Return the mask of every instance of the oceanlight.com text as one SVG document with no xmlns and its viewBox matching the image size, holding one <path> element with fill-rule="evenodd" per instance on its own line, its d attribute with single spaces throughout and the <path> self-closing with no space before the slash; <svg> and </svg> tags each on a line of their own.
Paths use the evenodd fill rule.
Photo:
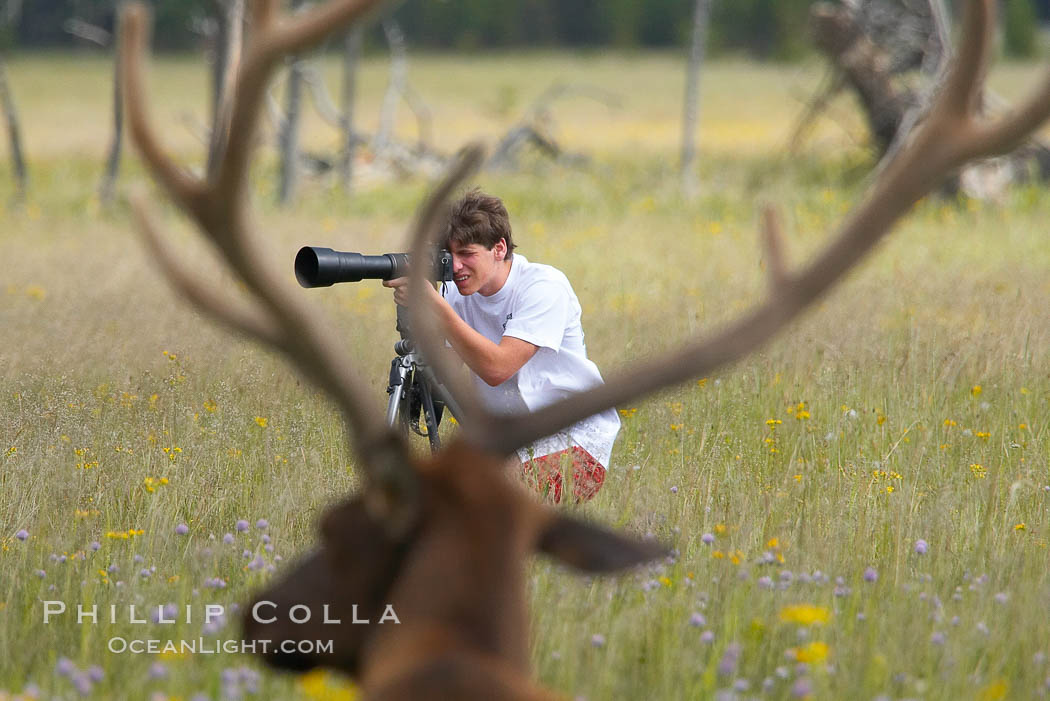
<svg viewBox="0 0 1050 701">
<path fill-rule="evenodd" d="M 303 640 L 299 641 L 287 640 L 276 641 L 268 640 L 241 640 L 231 639 L 221 640 L 200 638 L 189 640 L 129 639 L 117 636 L 110 639 L 107 644 L 108 651 L 115 654 L 148 654 L 152 655 L 169 654 L 260 654 L 265 655 L 275 651 L 282 654 L 332 654 L 334 650 L 333 640 Z"/>
</svg>

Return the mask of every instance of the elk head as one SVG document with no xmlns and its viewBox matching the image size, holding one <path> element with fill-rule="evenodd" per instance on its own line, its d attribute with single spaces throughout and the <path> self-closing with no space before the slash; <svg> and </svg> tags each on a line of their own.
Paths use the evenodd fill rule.
<svg viewBox="0 0 1050 701">
<path fill-rule="evenodd" d="M 430 459 L 413 466 L 420 481 L 419 519 L 402 535 L 392 535 L 386 525 L 369 513 L 363 498 L 351 498 L 329 510 L 322 521 L 322 545 L 276 584 L 259 594 L 245 615 L 245 635 L 250 639 L 274 641 L 267 660 L 278 666 L 297 669 L 323 665 L 360 677 L 365 687 L 374 690 L 402 680 L 413 667 L 420 675 L 431 665 L 463 665 L 463 670 L 514 670 L 524 684 L 528 650 L 523 562 L 536 549 L 586 572 L 609 572 L 662 556 L 663 550 L 657 544 L 628 538 L 558 513 L 507 479 L 506 459 L 484 454 L 460 442 Z M 302 655 L 291 645 L 281 649 L 277 642 L 301 640 L 332 640 L 330 651 Z M 324 615 L 343 625 L 325 625 Z M 295 624 L 308 613 L 311 621 Z"/>
<path fill-rule="evenodd" d="M 200 308 L 244 334 L 284 353 L 294 366 L 337 402 L 353 434 L 364 482 L 361 493 L 330 510 L 324 518 L 322 545 L 255 601 L 248 614 L 247 635 L 270 641 L 333 638 L 333 650 L 306 656 L 275 650 L 269 660 L 296 670 L 319 664 L 340 668 L 360 679 L 370 699 L 437 698 L 534 699 L 550 697 L 527 679 L 524 559 L 535 549 L 589 571 L 611 571 L 660 556 L 661 548 L 572 520 L 534 502 L 506 478 L 505 460 L 518 448 L 608 408 L 716 369 L 749 353 L 794 319 L 868 253 L 910 207 L 965 161 L 1011 150 L 1050 115 L 1050 79 L 1014 112 L 995 122 L 982 122 L 975 116 L 993 31 L 994 0 L 971 0 L 967 6 L 963 46 L 927 117 L 895 155 L 825 249 L 799 271 L 786 270 L 776 215 L 767 208 L 762 233 L 771 286 L 768 300 L 715 335 L 691 342 L 671 356 L 630 367 L 602 386 L 521 417 L 495 417 L 484 410 L 467 383 L 445 359 L 441 337 L 429 318 L 412 318 L 417 344 L 462 409 L 460 440 L 427 461 L 413 460 L 402 438 L 390 430 L 340 350 L 343 343 L 301 303 L 285 277 L 273 272 L 257 254 L 247 207 L 247 174 L 254 131 L 269 75 L 284 55 L 304 50 L 357 19 L 378 0 L 332 0 L 291 17 L 277 18 L 276 0 L 253 2 L 248 35 L 230 96 L 228 137 L 217 128 L 212 148 L 221 158 L 203 181 L 186 173 L 166 158 L 145 114 L 141 72 L 146 17 L 140 5 L 127 8 L 123 20 L 124 80 L 132 138 L 156 180 L 196 223 L 244 284 L 250 299 L 234 304 L 170 253 L 140 200 L 135 206 L 140 228 L 159 263 L 174 285 Z M 422 207 L 413 234 L 413 251 L 418 261 L 442 228 L 444 202 L 481 162 L 481 150 L 466 148 Z M 311 626 L 294 623 L 308 612 L 315 625 L 322 622 L 326 603 L 329 618 L 342 620 L 319 637 Z M 414 266 L 415 294 L 422 294 L 422 266 Z M 401 624 L 380 624 L 388 604 Z"/>
</svg>

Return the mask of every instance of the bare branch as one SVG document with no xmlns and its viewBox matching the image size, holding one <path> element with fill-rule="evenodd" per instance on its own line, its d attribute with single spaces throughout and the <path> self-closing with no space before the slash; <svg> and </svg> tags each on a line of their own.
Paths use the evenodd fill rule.
<svg viewBox="0 0 1050 701">
<path fill-rule="evenodd" d="M 246 178 L 240 177 L 246 170 L 261 104 L 264 100 L 267 80 L 277 61 L 285 55 L 306 50 L 318 44 L 328 33 L 341 26 L 347 26 L 380 4 L 380 0 L 345 0 L 316 6 L 298 14 L 294 18 L 278 21 L 275 17 L 275 0 L 264 0 L 255 5 L 254 31 L 242 60 L 242 67 L 236 87 L 237 94 L 230 122 L 230 139 L 222 165 L 215 180 L 219 189 L 226 195 L 237 201 L 243 201 Z"/>
<path fill-rule="evenodd" d="M 63 24 L 63 30 L 74 36 L 102 47 L 107 46 L 111 39 L 111 33 L 103 28 L 85 21 L 78 18 L 73 18 L 66 20 Z"/>
</svg>

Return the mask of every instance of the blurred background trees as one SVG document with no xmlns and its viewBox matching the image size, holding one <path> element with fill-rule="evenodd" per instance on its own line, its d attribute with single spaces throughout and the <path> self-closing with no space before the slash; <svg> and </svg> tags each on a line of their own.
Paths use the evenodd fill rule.
<svg viewBox="0 0 1050 701">
<path fill-rule="evenodd" d="M 403 30 L 410 45 L 417 48 L 459 50 L 483 48 L 548 47 L 594 48 L 683 48 L 689 45 L 695 0 L 439 0 L 404 0 L 392 14 Z M 810 50 L 805 26 L 810 0 L 714 0 L 711 10 L 708 47 L 711 54 L 738 52 L 762 59 L 789 59 Z M 12 38 L 19 48 L 73 46 L 73 40 L 62 24 L 72 16 L 112 30 L 114 0 L 33 0 L 22 2 L 21 18 Z M 202 23 L 215 16 L 217 0 L 151 0 L 155 13 L 154 45 L 161 50 L 191 49 L 200 45 Z M 1037 48 L 1037 21 L 1050 21 L 1050 0 L 1002 0 L 1005 53 L 1029 57 Z M 377 26 L 366 39 L 366 48 L 385 51 L 385 40 Z M 894 0 L 904 5 L 915 0 Z"/>
</svg>

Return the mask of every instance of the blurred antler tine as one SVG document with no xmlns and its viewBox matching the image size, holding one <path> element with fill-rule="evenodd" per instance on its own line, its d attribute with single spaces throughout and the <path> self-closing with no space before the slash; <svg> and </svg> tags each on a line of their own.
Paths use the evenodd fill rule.
<svg viewBox="0 0 1050 701">
<path fill-rule="evenodd" d="M 468 434 L 483 428 L 479 424 L 485 415 L 480 407 L 477 395 L 467 378 L 460 372 L 444 348 L 444 339 L 434 319 L 421 311 L 424 307 L 424 285 L 430 284 L 426 278 L 426 265 L 411 265 L 409 316 L 415 342 L 440 381 L 460 406 L 464 414 L 460 419 Z M 448 222 L 447 203 L 458 186 L 479 170 L 486 156 L 480 144 L 469 144 L 459 153 L 443 179 L 420 208 L 410 240 L 411 260 L 416 261 L 427 261 L 440 236 L 445 233 Z"/>
<path fill-rule="evenodd" d="M 304 373 L 335 400 L 355 434 L 357 451 L 371 489 L 367 490 L 370 509 L 385 514 L 393 532 L 406 529 L 414 517 L 417 479 L 407 465 L 405 442 L 385 424 L 384 417 L 370 406 L 368 389 L 343 361 L 341 340 L 315 319 L 290 289 L 285 279 L 272 270 L 250 239 L 252 231 L 247 203 L 246 184 L 255 127 L 267 80 L 283 52 L 307 47 L 341 24 L 348 24 L 379 2 L 375 0 L 340 0 L 282 24 L 277 18 L 275 0 L 261 0 L 254 4 L 254 29 L 243 56 L 231 107 L 231 131 L 216 177 L 206 184 L 175 165 L 165 154 L 147 116 L 141 70 L 145 48 L 146 9 L 140 4 L 131 4 L 124 10 L 122 22 L 125 92 L 132 138 L 152 173 L 173 199 L 195 222 L 246 286 L 256 309 L 253 313 L 221 301 L 223 296 L 205 280 L 190 274 L 165 250 L 151 221 L 142 210 L 138 215 L 147 244 L 158 253 L 164 270 L 173 283 L 210 314 L 284 353 Z"/>
<path fill-rule="evenodd" d="M 788 283 L 789 279 L 783 249 L 783 237 L 778 210 L 774 205 L 768 205 L 763 208 L 762 223 L 762 230 L 763 244 L 772 291 L 779 289 Z"/>
<path fill-rule="evenodd" d="M 180 206 L 186 206 L 202 194 L 203 184 L 167 158 L 151 125 L 146 106 L 142 100 L 126 98 L 130 135 L 153 174 Z M 127 89 L 125 93 L 143 94 L 142 83 L 142 57 L 145 52 L 146 12 L 144 6 L 133 4 L 127 6 L 122 16 L 121 29 L 121 52 L 126 58 L 121 67 L 122 79 Z"/>
<path fill-rule="evenodd" d="M 508 452 L 608 408 L 710 371 L 738 359 L 767 341 L 831 287 L 881 240 L 904 213 L 955 169 L 973 158 L 995 155 L 1011 148 L 1050 116 L 1050 75 L 1020 109 L 991 124 L 977 124 L 976 97 L 981 90 L 993 33 L 994 0 L 972 0 L 967 5 L 962 46 L 944 88 L 923 123 L 882 174 L 864 200 L 845 221 L 831 243 L 809 264 L 796 273 L 773 271 L 780 281 L 765 303 L 710 338 L 695 340 L 670 356 L 631 366 L 603 385 L 530 414 L 527 421 L 511 418 L 493 418 L 493 429 L 481 438 L 484 449 Z"/>
<path fill-rule="evenodd" d="M 320 42 L 337 27 L 349 25 L 375 7 L 381 4 L 380 0 L 345 0 L 316 6 L 291 18 L 277 19 L 276 0 L 260 0 L 254 5 L 252 35 L 246 45 L 236 86 L 236 94 L 230 119 L 230 139 L 227 145 L 225 157 L 216 178 L 217 187 L 231 197 L 243 197 L 247 182 L 242 176 L 250 159 L 252 140 L 264 100 L 269 77 L 277 63 L 285 55 L 312 47 Z"/>
</svg>

